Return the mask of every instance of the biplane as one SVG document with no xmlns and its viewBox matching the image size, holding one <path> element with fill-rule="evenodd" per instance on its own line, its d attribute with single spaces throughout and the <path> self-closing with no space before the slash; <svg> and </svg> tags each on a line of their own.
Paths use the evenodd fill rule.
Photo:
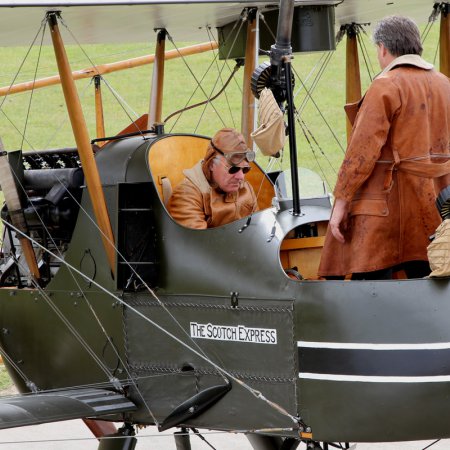
<svg viewBox="0 0 450 450">
<path fill-rule="evenodd" d="M 308 0 L 254 1 L 35 1 L 0 2 L 1 45 L 31 42 L 35 23 L 48 25 L 59 74 L 48 83 L 61 83 L 76 146 L 27 151 L 10 151 L 0 156 L 0 182 L 5 201 L 1 216 L 4 226 L 0 264 L 0 354 L 21 395 L 0 399 L 0 429 L 82 417 L 98 433 L 101 450 L 134 449 L 136 426 L 157 425 L 160 430 L 181 429 L 176 448 L 189 449 L 188 429 L 205 429 L 246 432 L 254 449 L 295 449 L 302 441 L 317 449 L 336 443 L 419 440 L 450 437 L 450 288 L 448 278 L 377 281 L 318 280 L 317 269 L 331 207 L 331 199 L 321 180 L 306 170 L 298 170 L 290 56 L 296 52 L 333 50 L 337 30 L 347 38 L 347 101 L 359 100 L 357 26 L 403 10 L 420 22 L 441 15 L 440 70 L 449 75 L 450 35 L 449 4 L 429 1 Z M 185 228 L 172 219 L 165 206 L 171 190 L 183 177 L 183 171 L 202 158 L 210 138 L 197 133 L 167 133 L 162 114 L 166 30 L 182 30 L 181 40 L 196 41 L 201 26 L 217 31 L 217 40 L 192 52 L 215 48 L 222 59 L 237 59 L 244 63 L 242 131 L 251 146 L 255 104 L 261 85 L 274 91 L 287 116 L 290 174 L 266 172 L 255 161 L 247 177 L 258 196 L 259 211 L 244 219 L 205 231 Z M 68 23 L 80 42 L 119 42 L 126 39 L 149 40 L 149 30 L 158 30 L 149 111 L 115 135 L 105 136 L 101 100 L 97 104 L 97 136 L 89 136 L 74 80 L 79 77 L 101 77 L 111 66 L 73 73 L 64 44 L 60 23 Z M 38 81 L 6 87 L 1 96 L 39 87 Z M 125 424 L 113 434 L 123 439 L 107 440 L 111 421 Z M 272 32 L 255 34 L 262 13 Z M 261 50 L 270 60 L 259 67 L 256 56 Z"/>
</svg>

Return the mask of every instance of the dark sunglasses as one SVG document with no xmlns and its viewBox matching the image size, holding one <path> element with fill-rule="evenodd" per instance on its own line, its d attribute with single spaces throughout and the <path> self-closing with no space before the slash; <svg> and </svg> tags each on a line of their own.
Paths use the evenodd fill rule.
<svg viewBox="0 0 450 450">
<path fill-rule="evenodd" d="M 228 171 L 229 174 L 235 174 L 242 170 L 243 174 L 247 174 L 250 171 L 251 167 L 247 166 L 243 167 L 235 166 L 231 166 Z"/>
</svg>

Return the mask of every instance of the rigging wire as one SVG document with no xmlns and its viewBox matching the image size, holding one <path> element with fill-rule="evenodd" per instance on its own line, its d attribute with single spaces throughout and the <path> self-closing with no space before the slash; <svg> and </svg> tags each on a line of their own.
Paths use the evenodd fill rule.
<svg viewBox="0 0 450 450">
<path fill-rule="evenodd" d="M 23 148 L 23 146 L 26 134 L 27 127 L 30 114 L 34 91 L 34 86 L 36 81 L 41 55 L 43 43 L 43 40 L 45 35 L 46 27 L 46 22 L 45 24 L 42 28 L 42 34 L 40 43 L 39 47 L 38 56 L 35 68 L 31 93 L 30 95 L 28 107 L 26 116 L 24 128 L 22 136 L 22 141 L 20 147 L 21 151 Z"/>
<path fill-rule="evenodd" d="M 48 149 L 49 148 L 51 143 L 66 124 L 67 124 L 69 120 L 69 115 L 65 114 L 57 126 L 56 125 L 53 133 L 52 133 L 43 147 Z M 87 96 L 88 88 L 91 86 L 93 78 L 84 87 L 82 91 L 81 90 L 80 98 L 83 99 Z M 33 149 L 36 154 L 37 152 Z"/>
<path fill-rule="evenodd" d="M 68 26 L 63 19 L 60 14 L 56 14 L 62 24 L 66 29 L 74 41 L 80 49 L 91 65 L 95 69 L 97 69 L 97 65 L 95 64 L 85 50 L 71 30 Z M 111 90 L 112 95 L 115 97 L 119 104 L 119 105 L 125 113 L 128 119 L 133 123 L 134 123 L 133 119 L 119 99 L 119 98 L 115 96 L 115 91 Z M 97 71 L 97 73 L 107 86 L 109 88 L 110 85 L 105 80 L 101 74 Z M 145 136 L 136 124 L 136 131 L 141 134 L 145 140 Z"/>
<path fill-rule="evenodd" d="M 109 291 L 100 284 L 48 249 L 13 225 L 8 223 L 2 218 L 0 219 L 5 225 L 10 227 L 17 233 L 29 240 L 35 247 L 39 247 L 43 251 L 48 253 L 67 267 L 69 267 L 76 273 L 114 299 L 121 305 L 129 309 L 142 319 L 150 324 L 188 350 L 212 366 L 221 373 L 241 386 L 256 398 L 271 406 L 274 410 L 290 419 L 294 424 L 298 425 L 300 420 L 299 418 L 292 415 L 284 408 L 275 402 L 267 398 L 260 392 L 238 378 L 203 354 L 187 344 L 175 335 L 141 312 L 127 303 L 114 293 Z"/>
<path fill-rule="evenodd" d="M 123 254 L 119 250 L 116 246 L 114 242 L 109 241 L 108 237 L 104 235 L 103 231 L 99 228 L 97 224 L 79 202 L 75 199 L 70 191 L 66 189 L 66 191 L 77 203 L 81 210 L 90 221 L 97 230 L 112 245 L 118 256 L 120 256 L 127 265 L 127 266 L 141 283 L 149 294 L 156 300 L 158 304 L 168 315 L 191 342 L 206 358 L 207 356 L 203 350 L 200 346 L 187 332 L 181 324 L 154 292 L 142 278 L 132 265 L 128 262 Z M 224 376 L 224 381 L 227 381 Z"/>
<path fill-rule="evenodd" d="M 356 36 L 357 36 L 357 40 L 358 44 L 361 49 L 361 53 L 363 57 L 365 64 L 365 65 L 370 81 L 373 81 L 373 79 L 375 75 L 375 70 L 373 66 L 364 40 L 361 36 L 361 32 L 358 32 Z M 366 34 L 365 30 L 360 25 L 358 30 L 362 30 L 363 33 Z"/>
<path fill-rule="evenodd" d="M 319 74 L 322 69 L 320 68 L 325 64 L 323 61 L 324 59 L 329 57 L 330 52 L 321 52 L 321 55 L 309 72 L 304 81 L 305 86 L 306 85 L 310 78 L 316 71 L 319 66 L 318 72 Z M 303 89 L 301 85 L 294 94 L 294 99 L 298 96 Z M 312 84 L 310 85 L 314 85 L 314 78 Z M 302 110 L 302 107 L 299 107 L 299 110 Z"/>
<path fill-rule="evenodd" d="M 187 107 L 187 106 L 199 88 L 203 93 L 207 99 L 207 103 L 205 107 L 210 104 L 213 109 L 219 118 L 225 128 L 226 125 L 219 113 L 212 102 L 210 97 L 206 92 L 202 86 L 202 82 L 206 75 L 209 71 L 218 57 L 218 53 L 217 51 L 212 61 L 206 70 L 200 81 L 197 78 L 185 58 L 181 53 L 173 40 L 172 36 L 168 32 L 168 38 L 177 51 L 183 62 L 189 71 L 196 82 L 197 86 L 184 106 Z M 234 36 L 234 40 L 227 55 L 227 60 L 231 51 L 234 46 L 240 31 L 246 18 L 244 18 L 244 11 L 236 21 L 233 26 L 232 30 L 231 30 L 227 39 L 228 40 L 229 36 L 233 36 L 233 33 L 238 24 L 240 24 L 238 31 Z M 180 117 L 179 117 L 170 130 L 170 133 L 176 125 Z M 217 79 L 214 85 L 213 90 L 217 84 Z M 199 122 L 203 116 L 204 112 L 203 112 L 200 118 Z M 195 130 L 197 130 L 199 123 L 198 123 Z M 221 74 L 223 67 L 220 72 Z"/>
<path fill-rule="evenodd" d="M 314 149 L 313 142 L 317 147 L 321 154 L 325 159 L 327 161 L 333 172 L 335 174 L 337 173 L 335 168 L 323 150 L 318 143 L 313 134 L 306 124 L 303 119 L 301 119 L 297 112 L 295 112 L 296 118 L 297 116 L 297 121 L 301 128 L 304 136 L 314 156 L 314 158 L 321 174 L 330 188 L 332 185 L 325 172 Z"/>
<path fill-rule="evenodd" d="M 146 284 L 141 278 L 134 270 L 129 264 L 128 261 L 127 263 L 131 269 L 143 283 L 147 289 L 169 315 L 192 342 L 199 350 L 200 352 L 204 352 L 203 351 L 195 341 L 188 335 L 186 331 L 176 319 L 159 299 L 154 293 Z M 95 226 L 97 226 L 90 216 L 88 215 L 86 211 L 83 210 L 87 217 L 93 222 Z M 114 244 L 115 243 L 111 243 L 114 247 L 117 252 L 117 249 Z M 71 195 L 70 191 L 66 188 L 66 191 Z M 122 255 L 121 256 L 119 251 L 118 254 L 125 260 Z M 78 201 L 75 200 L 79 205 Z M 218 373 L 221 374 L 221 372 Z"/>
<path fill-rule="evenodd" d="M 104 371 L 111 381 L 113 378 L 112 373 L 109 373 L 109 370 L 97 356 L 93 350 L 89 346 L 82 338 L 77 331 L 65 317 L 35 280 L 31 280 L 34 282 L 35 286 L 46 300 L 48 304 L 72 333 L 80 343 L 96 362 L 99 367 Z M 126 369 L 126 364 L 122 361 L 120 356 L 115 348 L 101 323 L 101 322 L 72 273 L 71 273 L 78 287 L 96 320 L 111 346 L 125 369 Z M 58 252 L 60 252 L 50 233 L 40 217 L 33 205 L 33 207 L 46 232 L 49 236 Z M 41 23 L 40 32 L 43 28 L 43 31 L 39 53 L 40 58 L 42 43 L 44 36 L 46 20 L 44 19 Z M 64 24 L 85 55 L 94 67 L 94 65 L 92 61 L 78 42 L 66 25 Z M 146 405 L 150 415 L 154 418 L 152 412 L 148 406 Z M 20 186 L 29 200 L 27 193 L 23 186 Z M 138 388 L 137 390 L 142 398 L 145 405 L 146 403 Z M 36 74 L 39 64 L 39 58 L 35 73 Z M 31 100 L 30 101 L 28 112 L 29 113 L 31 105 Z M 32 89 L 31 99 L 32 98 L 34 89 Z M 37 40 L 38 33 L 33 43 Z M 23 138 L 25 139 L 25 132 L 24 130 Z M 28 55 L 30 53 L 31 47 L 27 54 Z M 34 84 L 36 75 L 32 83 Z M 27 113 L 27 121 L 29 116 Z M 17 73 L 15 79 L 16 79 L 18 75 Z"/>
<path fill-rule="evenodd" d="M 31 278 L 37 288 L 44 297 L 49 305 L 57 314 L 72 333 L 74 336 L 92 357 L 96 362 L 100 361 L 99 367 L 108 375 L 110 380 L 114 378 L 113 374 L 105 371 L 106 366 L 96 356 L 95 352 L 84 341 L 79 339 L 78 332 L 70 326 L 70 322 L 55 305 L 50 298 L 37 282 Z M 72 271 L 69 269 L 68 271 L 96 321 L 101 331 L 130 379 L 134 379 L 133 378 L 121 356 L 116 348 L 98 316 Z M 18 185 L 24 193 L 28 201 L 32 206 L 45 231 L 58 253 L 63 259 L 63 255 L 58 247 L 51 234 L 28 195 L 25 188 L 22 184 L 20 180 L 13 171 L 14 176 Z M 137 385 L 133 380 L 132 384 L 136 389 L 143 403 L 152 417 L 157 422 L 151 410 L 137 386 Z M 66 187 L 58 177 L 58 180 L 64 187 L 67 192 L 71 194 L 67 187 Z M 72 196 L 76 203 L 78 201 Z M 63 316 L 59 316 L 58 311 Z"/>
<path fill-rule="evenodd" d="M 15 83 L 16 80 L 18 76 L 21 71 L 23 66 L 29 55 L 36 41 L 40 34 L 43 27 L 46 22 L 45 18 L 41 22 L 39 29 L 31 43 L 21 63 L 20 64 L 18 69 L 11 83 L 10 84 L 8 92 L 5 95 L 3 99 L 0 104 L 0 109 L 2 109 L 3 105 L 7 98 L 9 94 L 9 91 Z"/>
<path fill-rule="evenodd" d="M 187 344 L 180 340 L 179 342 L 187 348 L 196 353 L 200 357 L 211 364 L 216 368 L 217 371 L 223 375 L 226 375 L 230 377 L 235 380 L 235 382 L 239 384 L 250 391 L 256 397 L 264 401 L 283 414 L 286 415 L 292 419 L 294 423 L 298 423 L 297 419 L 285 411 L 285 410 L 275 403 L 267 399 L 258 391 L 252 388 L 242 381 L 235 377 L 230 374 L 213 362 L 206 356 L 204 356 L 195 350 Z M 28 237 L 28 238 L 44 251 L 53 255 L 53 257 L 66 264 L 67 267 L 67 262 L 64 261 L 52 252 L 45 248 L 35 241 Z M 150 321 L 152 323 L 163 332 L 169 333 L 161 327 L 144 316 L 144 320 Z M 124 303 L 124 302 L 117 298 L 118 301 L 123 305 L 133 310 L 134 309 Z M 86 276 L 72 267 L 72 271 L 73 270 L 78 273 L 84 278 L 86 278 Z M 155 298 L 157 298 L 155 294 L 150 289 L 150 291 Z M 181 323 L 179 325 L 187 335 L 185 330 L 181 327 Z M 70 322 L 65 325 L 71 325 Z M 72 330 L 76 334 L 76 330 Z M 99 287 L 103 290 L 105 288 Z M 113 295 L 111 292 L 109 295 Z M 91 282 L 96 283 L 92 280 Z M 107 290 L 104 291 L 108 292 Z M 133 311 L 137 312 L 136 310 Z"/>
<path fill-rule="evenodd" d="M 86 351 L 91 355 L 94 360 L 103 371 L 108 375 L 110 375 L 110 379 L 113 378 L 106 366 L 89 346 L 79 333 L 72 325 L 57 306 L 53 302 L 48 294 L 30 274 L 31 282 L 41 295 L 45 299 L 47 303 L 55 313 L 69 329 L 72 333 L 77 339 Z M 2 219 L 3 225 L 11 227 L 12 225 Z M 17 261 L 21 268 L 26 271 L 27 268 L 21 263 Z M 32 243 L 33 241 L 29 236 L 28 238 Z"/>
<path fill-rule="evenodd" d="M 22 138 L 22 133 L 21 131 L 14 123 L 9 117 L 4 110 L 3 108 L 2 110 L 0 105 L 0 110 L 1 112 L 7 120 L 18 133 Z M 25 142 L 29 145 L 30 149 L 35 150 L 31 143 L 26 139 L 24 137 Z"/>
<path fill-rule="evenodd" d="M 22 133 L 19 129 L 8 116 L 4 110 L 3 107 L 4 104 L 9 95 L 9 92 L 14 84 L 22 69 L 32 49 L 42 30 L 46 23 L 46 19 L 43 19 L 38 30 L 31 43 L 26 53 L 19 66 L 19 67 L 10 84 L 7 92 L 4 96 L 0 104 L 0 110 L 4 116 L 17 132 L 22 136 Z M 23 136 L 23 138 L 32 149 L 33 149 L 32 145 Z M 23 140 L 22 144 L 23 146 Z"/>
<path fill-rule="evenodd" d="M 298 78 L 302 84 L 309 98 L 315 107 L 317 111 L 323 120 L 333 137 L 337 143 L 343 154 L 345 151 L 342 145 L 337 137 L 335 133 L 321 111 L 311 94 L 309 90 L 303 82 L 301 78 L 299 76 Z"/>
<path fill-rule="evenodd" d="M 213 64 L 211 63 L 204 74 L 200 80 L 196 77 L 193 71 L 187 62 L 184 56 L 183 56 L 173 40 L 172 36 L 168 32 L 167 36 L 169 40 L 174 46 L 180 57 L 197 84 L 197 86 L 186 103 L 185 107 L 193 97 L 199 88 L 202 92 L 208 101 L 208 105 L 210 103 L 214 111 L 221 121 L 224 127 L 225 124 L 213 103 L 210 102 L 210 98 L 202 86 L 202 82 L 209 71 Z M 180 116 L 175 122 L 169 132 L 171 132 L 177 123 Z"/>
<path fill-rule="evenodd" d="M 313 80 L 309 89 L 309 96 L 306 92 L 298 111 L 302 112 L 306 106 L 312 95 L 323 75 L 331 60 L 333 53 L 331 52 L 323 52 L 324 60 L 318 71 L 318 72 Z M 311 75 L 311 72 L 308 76 L 298 89 L 297 96 L 301 91 L 306 89 L 306 83 Z M 300 79 L 299 74 L 293 66 L 293 71 L 296 77 Z"/>
<path fill-rule="evenodd" d="M 215 61 L 223 88 L 227 106 L 228 106 L 228 110 L 232 122 L 233 128 L 236 128 L 236 122 L 234 118 L 233 113 L 227 91 L 225 90 L 225 86 L 224 82 L 222 78 L 222 73 L 219 69 L 218 63 L 216 58 Z M 209 40 L 214 42 L 217 43 L 217 41 L 214 36 L 212 32 L 210 27 L 207 27 L 207 35 Z M 229 69 L 228 63 L 228 59 L 225 59 L 225 63 Z"/>
<path fill-rule="evenodd" d="M 234 48 L 243 26 L 248 20 L 248 10 L 244 10 L 244 11 L 240 18 L 239 23 L 239 28 L 234 37 L 234 39 L 226 56 L 225 60 L 227 60 L 231 54 L 231 52 Z M 208 105 L 206 103 L 203 112 L 200 116 L 196 126 L 193 132 L 197 132 L 198 128 L 205 113 Z M 213 87 L 211 90 L 211 95 L 218 83 L 221 78 L 221 74 L 224 68 L 222 65 L 222 69 L 219 72 L 219 77 L 217 77 Z M 217 62 L 217 57 L 219 53 L 218 51 L 215 59 Z M 221 118 L 223 124 L 226 125 Z"/>
</svg>

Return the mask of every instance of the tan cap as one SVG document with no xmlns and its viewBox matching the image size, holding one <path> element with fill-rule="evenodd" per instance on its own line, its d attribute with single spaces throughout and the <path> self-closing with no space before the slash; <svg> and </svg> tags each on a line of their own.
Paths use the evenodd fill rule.
<svg viewBox="0 0 450 450">
<path fill-rule="evenodd" d="M 211 144 L 211 141 L 215 147 L 225 153 L 242 152 L 242 153 L 246 152 L 248 148 L 243 135 L 233 128 L 223 128 L 216 133 L 211 140 L 208 146 L 202 167 L 204 173 L 209 182 L 210 180 L 209 162 L 218 154 Z"/>
</svg>

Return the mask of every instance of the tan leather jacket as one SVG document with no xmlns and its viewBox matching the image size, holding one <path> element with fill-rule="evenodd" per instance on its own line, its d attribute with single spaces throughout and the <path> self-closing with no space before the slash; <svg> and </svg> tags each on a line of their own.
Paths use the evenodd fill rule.
<svg viewBox="0 0 450 450">
<path fill-rule="evenodd" d="M 168 209 L 173 218 L 182 225 L 191 228 L 202 229 L 220 226 L 242 218 L 247 216 L 258 209 L 255 194 L 251 185 L 245 181 L 242 187 L 238 192 L 226 194 L 210 185 L 202 170 L 202 160 L 192 168 L 184 171 L 185 178 L 174 190 L 168 204 Z"/>
<path fill-rule="evenodd" d="M 417 176 L 417 163 L 428 167 L 442 161 L 434 156 L 449 154 L 450 128 L 450 83 L 448 78 L 433 69 L 417 55 L 406 55 L 393 61 L 374 81 L 361 101 L 344 160 L 340 169 L 334 193 L 336 197 L 350 202 L 345 244 L 340 244 L 328 230 L 318 275 L 327 276 L 379 270 L 412 260 L 427 260 L 426 248 L 429 242 L 429 237 L 440 223 L 440 217 L 435 206 L 437 191 L 433 178 L 449 172 L 446 164 L 443 170 Z M 439 179 L 439 188 L 450 183 L 450 176 Z"/>
</svg>

